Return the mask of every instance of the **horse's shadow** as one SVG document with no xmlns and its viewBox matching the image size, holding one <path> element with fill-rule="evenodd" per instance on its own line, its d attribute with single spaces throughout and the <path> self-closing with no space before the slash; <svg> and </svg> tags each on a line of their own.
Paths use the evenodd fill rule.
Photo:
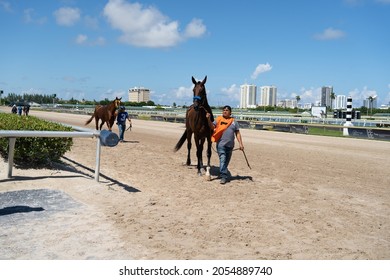
<svg viewBox="0 0 390 280">
<path fill-rule="evenodd" d="M 228 173 L 229 181 L 244 181 L 248 180 L 253 181 L 253 177 L 251 176 L 242 176 L 240 175 L 232 176 L 229 170 Z M 218 166 L 210 166 L 210 175 L 212 176 L 211 181 L 218 180 L 220 179 L 219 168 Z M 197 166 L 195 165 L 190 165 L 191 168 L 197 168 Z"/>
</svg>

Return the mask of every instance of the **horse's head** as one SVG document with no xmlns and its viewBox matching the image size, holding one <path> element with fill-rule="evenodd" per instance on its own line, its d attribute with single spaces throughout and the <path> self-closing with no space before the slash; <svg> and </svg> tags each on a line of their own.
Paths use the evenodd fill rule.
<svg viewBox="0 0 390 280">
<path fill-rule="evenodd" d="M 113 102 L 115 106 L 115 108 L 119 108 L 119 105 L 120 107 L 122 97 L 120 98 L 116 97 L 116 98 Z"/>
<path fill-rule="evenodd" d="M 202 80 L 204 81 L 196 81 L 193 76 L 192 79 L 192 81 L 194 85 L 193 92 L 194 93 L 193 98 L 194 107 L 196 107 L 196 108 L 200 105 L 204 105 L 207 100 L 205 84 L 207 80 L 207 76 Z"/>
</svg>

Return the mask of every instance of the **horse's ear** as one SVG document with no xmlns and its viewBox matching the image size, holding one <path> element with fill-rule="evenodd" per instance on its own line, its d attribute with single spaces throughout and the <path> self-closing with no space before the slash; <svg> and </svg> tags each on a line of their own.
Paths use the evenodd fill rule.
<svg viewBox="0 0 390 280">
<path fill-rule="evenodd" d="M 202 84 L 205 84 L 207 80 L 207 74 L 202 82 Z"/>
<path fill-rule="evenodd" d="M 197 82 L 192 75 L 192 80 L 193 84 L 197 84 Z"/>
</svg>

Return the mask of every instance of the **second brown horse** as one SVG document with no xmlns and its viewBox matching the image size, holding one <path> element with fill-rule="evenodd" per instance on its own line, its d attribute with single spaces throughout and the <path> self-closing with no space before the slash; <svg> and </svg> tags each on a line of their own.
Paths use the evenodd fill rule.
<svg viewBox="0 0 390 280">
<path fill-rule="evenodd" d="M 89 124 L 95 117 L 96 130 L 101 129 L 99 130 L 101 130 L 105 122 L 110 132 L 111 130 L 115 120 L 115 115 L 116 109 L 120 106 L 121 100 L 123 98 L 119 98 L 117 96 L 114 100 L 107 105 L 96 105 L 94 112 L 90 119 L 86 121 L 85 125 Z M 101 120 L 100 129 L 99 127 L 99 120 Z"/>
</svg>

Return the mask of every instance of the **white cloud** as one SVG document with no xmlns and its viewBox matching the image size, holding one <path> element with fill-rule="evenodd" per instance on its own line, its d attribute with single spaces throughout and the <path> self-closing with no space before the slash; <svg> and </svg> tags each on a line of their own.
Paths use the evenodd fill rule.
<svg viewBox="0 0 390 280">
<path fill-rule="evenodd" d="M 180 100 L 186 99 L 190 101 L 193 95 L 193 90 L 192 92 L 193 87 L 189 87 L 187 88 L 182 86 L 178 88 L 173 91 L 174 93 L 175 98 L 176 98 Z"/>
<path fill-rule="evenodd" d="M 355 89 L 348 92 L 347 96 L 351 96 L 352 97 L 353 107 L 359 107 L 363 106 L 363 101 L 369 97 L 370 96 L 378 95 L 376 94 L 378 93 L 374 90 L 369 90 L 366 85 L 363 89 L 360 90 L 356 88 Z"/>
<path fill-rule="evenodd" d="M 225 87 L 221 89 L 221 91 L 224 97 L 224 100 L 228 103 L 235 103 L 240 101 L 240 87 L 235 84 L 233 84 L 229 87 Z M 225 103 L 224 105 L 226 105 Z"/>
<path fill-rule="evenodd" d="M 78 8 L 62 7 L 54 12 L 54 15 L 56 19 L 57 24 L 64 26 L 70 26 L 74 25 L 77 21 L 79 21 L 81 16 L 81 12 Z"/>
<path fill-rule="evenodd" d="M 79 34 L 76 39 L 75 42 L 78 44 L 85 44 L 87 42 L 88 38 L 86 35 L 80 34 Z"/>
<path fill-rule="evenodd" d="M 104 100 L 106 98 L 110 100 L 114 100 L 117 96 L 119 98 L 123 98 L 122 100 L 123 102 L 126 98 L 126 91 L 121 90 L 117 91 L 119 90 L 108 89 L 106 92 L 100 95 L 100 99 L 98 100 Z"/>
<path fill-rule="evenodd" d="M 45 17 L 37 18 L 35 17 L 35 13 L 34 9 L 30 8 L 29 9 L 25 9 L 23 12 L 24 21 L 27 23 L 29 23 L 44 24 L 47 20 L 47 18 Z"/>
<path fill-rule="evenodd" d="M 320 100 L 321 92 L 321 88 L 316 88 L 310 87 L 312 88 L 307 89 L 304 87 L 302 87 L 299 93 L 291 93 L 290 95 L 290 99 L 295 99 L 298 94 L 301 98 L 300 103 L 311 103 L 315 104 L 316 102 Z"/>
<path fill-rule="evenodd" d="M 7 12 L 11 12 L 13 11 L 10 3 L 6 1 L 0 1 L 0 8 L 1 6 L 3 10 Z"/>
<path fill-rule="evenodd" d="M 104 37 L 99 37 L 95 40 L 91 41 L 92 40 L 89 40 L 88 36 L 87 36 L 83 34 L 80 34 L 76 37 L 75 42 L 76 44 L 83 45 L 93 46 L 100 45 L 104 45 L 106 41 Z"/>
<path fill-rule="evenodd" d="M 206 28 L 201 19 L 193 19 L 187 26 L 185 32 L 185 37 L 190 38 L 197 38 L 202 36 L 206 32 Z"/>
<path fill-rule="evenodd" d="M 257 78 L 259 74 L 270 71 L 272 68 L 272 66 L 268 63 L 264 64 L 259 64 L 256 68 L 254 72 L 252 73 L 251 77 L 252 79 L 256 79 Z"/>
<path fill-rule="evenodd" d="M 326 28 L 322 33 L 318 33 L 314 35 L 314 38 L 318 40 L 332 40 L 339 39 L 343 37 L 345 37 L 345 32 L 332 28 Z"/>
<path fill-rule="evenodd" d="M 206 29 L 201 20 L 195 19 L 186 27 L 186 32 L 183 36 L 179 31 L 179 25 L 177 21 L 172 21 L 153 6 L 145 7 L 138 3 L 131 3 L 124 0 L 109 0 L 104 9 L 103 13 L 112 28 L 120 30 L 122 34 L 119 39 L 122 42 L 134 46 L 156 48 L 174 46 L 186 38 L 193 37 L 198 37 L 202 35 Z"/>
</svg>

